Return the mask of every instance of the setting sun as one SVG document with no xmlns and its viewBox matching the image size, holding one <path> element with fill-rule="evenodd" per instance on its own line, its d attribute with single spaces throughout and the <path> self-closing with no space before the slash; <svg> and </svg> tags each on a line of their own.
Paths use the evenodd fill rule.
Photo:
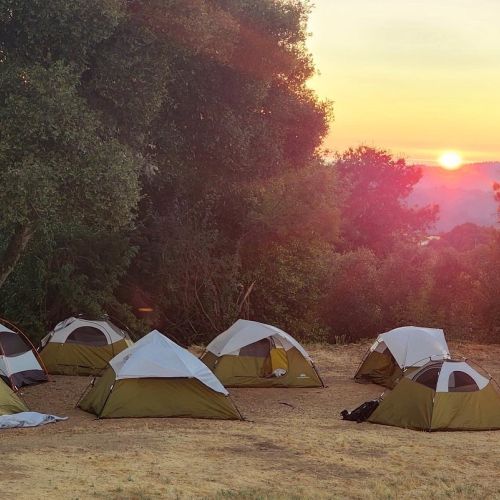
<svg viewBox="0 0 500 500">
<path fill-rule="evenodd" d="M 440 156 L 438 160 L 441 167 L 448 170 L 456 170 L 462 166 L 463 161 L 460 155 L 456 152 L 452 151 L 449 151 L 444 153 Z"/>
</svg>

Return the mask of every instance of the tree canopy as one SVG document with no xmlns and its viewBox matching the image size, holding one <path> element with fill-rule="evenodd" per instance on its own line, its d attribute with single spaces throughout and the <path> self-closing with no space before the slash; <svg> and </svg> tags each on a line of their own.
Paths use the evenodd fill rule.
<svg viewBox="0 0 500 500">
<path fill-rule="evenodd" d="M 306 45 L 309 1 L 291 0 L 0 0 L 0 310 L 37 337 L 68 314 L 115 315 L 139 330 L 156 325 L 183 342 L 205 342 L 241 316 L 285 327 L 298 337 L 336 342 L 364 337 L 406 323 L 446 326 L 465 336 L 474 327 L 483 332 L 494 329 L 498 314 L 495 289 L 499 242 L 496 232 L 463 226 L 442 237 L 439 244 L 422 245 L 438 215 L 436 207 L 411 207 L 407 200 L 422 172 L 384 150 L 363 146 L 349 149 L 329 161 L 320 148 L 332 118 L 332 105 L 322 101 L 306 86 L 315 69 Z"/>
<path fill-rule="evenodd" d="M 119 17 L 118 3 L 107 2 L 97 15 L 88 2 L 20 2 L 2 1 L 0 31 L 0 162 L 1 202 L 0 230 L 4 236 L 4 252 L 0 265 L 0 286 L 5 282 L 36 233 L 54 234 L 64 226 L 79 226 L 115 232 L 131 223 L 139 196 L 138 180 L 140 165 L 131 150 L 105 131 L 98 114 L 81 94 L 82 76 L 91 57 L 102 40 L 113 32 Z"/>
</svg>

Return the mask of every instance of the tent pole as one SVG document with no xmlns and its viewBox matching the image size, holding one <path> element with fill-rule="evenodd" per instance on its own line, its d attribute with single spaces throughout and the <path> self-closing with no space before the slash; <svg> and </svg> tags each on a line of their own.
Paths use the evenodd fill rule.
<svg viewBox="0 0 500 500">
<path fill-rule="evenodd" d="M 79 404 L 87 393 L 88 393 L 89 389 L 89 388 L 93 387 L 95 383 L 96 377 L 94 376 L 90 382 L 84 390 L 80 397 L 76 403 L 74 407 L 75 408 L 77 408 Z"/>
<path fill-rule="evenodd" d="M 98 419 L 100 419 L 102 414 L 114 388 L 116 382 L 116 378 L 115 381 L 110 388 L 109 392 L 105 400 L 101 409 L 101 410 L 97 416 Z"/>
</svg>

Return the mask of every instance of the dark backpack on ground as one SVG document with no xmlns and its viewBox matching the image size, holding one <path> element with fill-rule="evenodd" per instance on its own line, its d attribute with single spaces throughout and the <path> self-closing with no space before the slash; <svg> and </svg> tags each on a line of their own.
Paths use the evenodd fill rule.
<svg viewBox="0 0 500 500">
<path fill-rule="evenodd" d="M 358 407 L 351 411 L 343 410 L 340 414 L 344 420 L 355 421 L 359 423 L 366 421 L 379 405 L 379 400 L 373 400 L 365 402 Z"/>
</svg>

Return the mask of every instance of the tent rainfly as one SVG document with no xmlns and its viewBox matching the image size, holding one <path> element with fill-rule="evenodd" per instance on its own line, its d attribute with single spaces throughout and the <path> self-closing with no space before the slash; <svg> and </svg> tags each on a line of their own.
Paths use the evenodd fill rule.
<svg viewBox="0 0 500 500">
<path fill-rule="evenodd" d="M 47 374 L 40 360 L 36 350 L 26 336 L 18 329 L 15 331 L 0 323 L 0 376 L 12 389 L 16 390 L 23 386 L 37 384 L 48 380 Z"/>
<path fill-rule="evenodd" d="M 320 387 L 324 385 L 308 353 L 293 337 L 276 327 L 253 321 L 240 319 L 227 330 L 216 337 L 207 347 L 201 359 L 215 374 L 226 387 Z"/>
<path fill-rule="evenodd" d="M 25 404 L 11 388 L 0 379 L 0 416 L 5 415 L 9 415 L 17 413 L 29 411 L 29 410 Z"/>
<path fill-rule="evenodd" d="M 228 393 L 212 372 L 195 356 L 160 333 L 155 329 L 130 347 L 113 358 L 110 362 L 110 366 L 98 381 L 94 381 L 90 390 L 80 401 L 79 407 L 102 418 L 143 417 L 183 417 L 229 419 L 241 419 L 241 416 L 229 397 Z"/>
<path fill-rule="evenodd" d="M 448 359 L 450 356 L 443 330 L 411 326 L 407 326 L 394 329 L 379 336 L 366 354 L 354 377 L 355 381 L 361 383 L 375 383 L 390 388 L 394 387 L 405 369 L 415 369 L 424 365 L 431 360 L 439 360 Z"/>
<path fill-rule="evenodd" d="M 71 317 L 56 325 L 53 331 L 42 339 L 40 355 L 49 373 L 67 375 L 98 375 L 107 367 L 109 360 L 132 344 L 128 334 L 107 320 L 97 321 Z"/>
<path fill-rule="evenodd" d="M 369 422 L 419 430 L 433 431 L 442 430 L 487 430 L 500 429 L 500 393 L 493 380 L 482 375 L 466 361 L 443 360 L 429 362 L 415 372 L 405 372 L 405 375 L 392 391 L 385 395 L 377 408 L 368 419 Z"/>
</svg>

